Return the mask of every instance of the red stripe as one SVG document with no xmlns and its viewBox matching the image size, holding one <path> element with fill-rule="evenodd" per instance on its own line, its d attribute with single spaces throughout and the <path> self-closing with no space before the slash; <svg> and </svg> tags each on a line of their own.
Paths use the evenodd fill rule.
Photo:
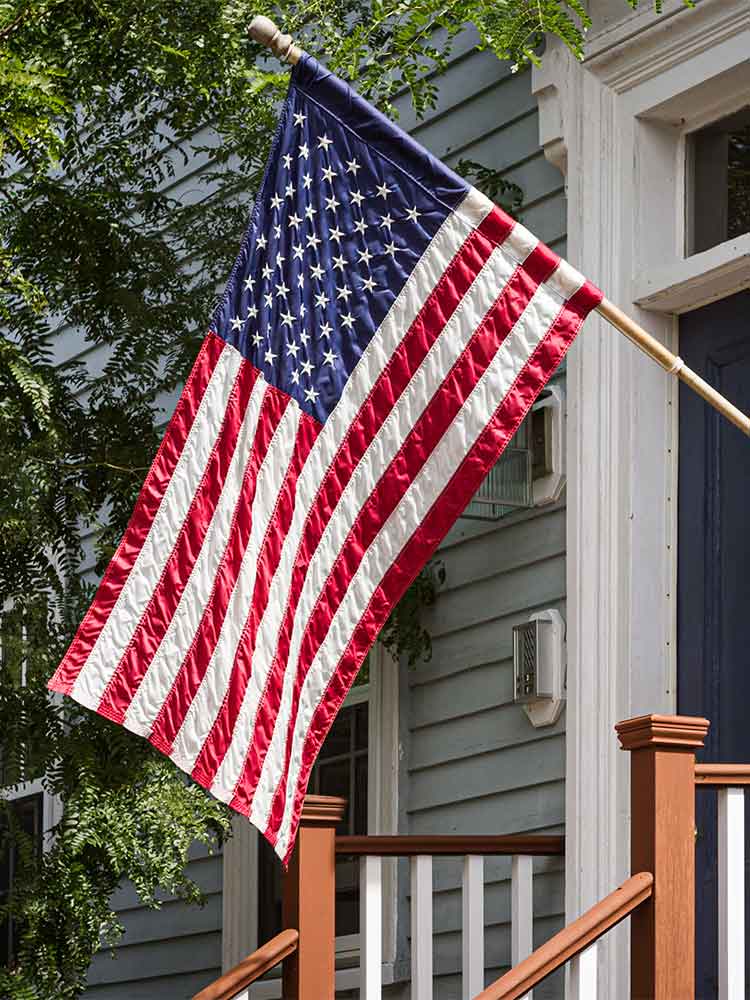
<svg viewBox="0 0 750 1000">
<path fill-rule="evenodd" d="M 283 688 L 283 676 L 288 656 L 296 608 L 309 563 L 342 492 L 371 441 L 492 252 L 495 242 L 507 235 L 513 224 L 491 213 L 479 229 L 473 231 L 451 262 L 381 374 L 348 431 L 334 460 L 328 468 L 305 523 L 293 570 L 288 601 L 277 644 L 277 649 L 259 705 L 256 727 L 236 795 L 243 799 L 254 790 L 271 739 Z"/>
<path fill-rule="evenodd" d="M 480 436 L 454 473 L 445 489 L 410 540 L 387 571 L 358 624 L 313 716 L 305 738 L 302 755 L 303 762 L 298 779 L 290 822 L 291 834 L 286 859 L 287 864 L 292 851 L 311 768 L 334 719 L 368 651 L 392 609 L 466 505 L 515 432 L 547 380 L 559 364 L 586 316 L 601 300 L 601 293 L 587 282 L 561 311 L 546 337 L 537 348 Z"/>
<path fill-rule="evenodd" d="M 190 705 L 202 681 L 218 640 L 249 540 L 252 526 L 252 506 L 256 491 L 257 475 L 283 410 L 279 403 L 280 392 L 265 390 L 260 410 L 255 438 L 248 458 L 241 489 L 233 515 L 227 546 L 215 579 L 213 588 L 190 648 L 180 668 L 152 726 L 150 737 L 152 744 L 167 755 L 171 754 L 174 739 L 180 728 Z"/>
<path fill-rule="evenodd" d="M 402 446 L 362 507 L 339 553 L 307 623 L 297 662 L 289 732 L 293 732 L 302 684 L 317 652 L 327 633 L 332 618 L 344 597 L 364 553 L 399 503 L 422 466 L 439 442 L 490 363 L 502 343 L 517 322 L 541 282 L 548 278 L 557 265 L 557 259 L 546 247 L 538 246 L 509 280 L 490 310 L 479 325 L 440 387 L 404 441 Z M 276 792 L 269 820 L 267 836 L 275 838 L 283 816 L 291 743 L 287 740 L 284 770 Z"/>
<path fill-rule="evenodd" d="M 165 634 L 199 553 L 212 518 L 233 456 L 241 426 L 258 372 L 250 363 L 243 360 L 229 395 L 221 428 L 215 442 L 200 483 L 161 576 L 129 644 L 108 684 L 97 709 L 99 713 L 121 724 L 131 700 Z"/>
<path fill-rule="evenodd" d="M 115 555 L 111 561 L 99 586 L 94 600 L 82 622 L 65 656 L 48 685 L 51 690 L 69 694 L 115 604 L 142 547 L 185 444 L 207 386 L 226 343 L 213 333 L 209 333 L 204 341 L 142 488 L 128 525 Z"/>
<path fill-rule="evenodd" d="M 234 729 L 242 704 L 250 674 L 250 668 L 259 626 L 266 608 L 271 585 L 294 511 L 297 479 L 320 429 L 320 424 L 302 412 L 289 465 L 277 501 L 276 507 L 259 552 L 255 584 L 249 614 L 238 648 L 224 701 L 193 768 L 192 776 L 205 787 L 209 787 L 232 739 Z"/>
</svg>

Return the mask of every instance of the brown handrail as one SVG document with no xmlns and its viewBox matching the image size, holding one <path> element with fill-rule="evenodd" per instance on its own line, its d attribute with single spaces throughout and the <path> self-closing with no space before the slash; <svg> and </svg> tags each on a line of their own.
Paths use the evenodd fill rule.
<svg viewBox="0 0 750 1000">
<path fill-rule="evenodd" d="M 720 787 L 750 785 L 750 764 L 695 764 L 695 778 L 696 786 L 703 787 Z"/>
<path fill-rule="evenodd" d="M 434 835 L 430 836 L 341 836 L 336 838 L 336 853 L 340 855 L 398 856 L 403 857 L 422 855 L 456 856 L 469 855 L 498 855 L 564 856 L 565 837 L 536 835 L 532 836 L 474 836 Z"/>
<path fill-rule="evenodd" d="M 192 1000 L 231 1000 L 240 992 L 297 950 L 299 937 L 298 930 L 287 929 L 263 945 L 237 965 L 194 996 Z"/>
<path fill-rule="evenodd" d="M 522 997 L 558 968 L 583 951 L 614 926 L 625 918 L 652 895 L 654 879 L 652 873 L 642 872 L 631 877 L 622 885 L 553 937 L 516 966 L 477 996 L 474 1000 L 515 1000 Z"/>
</svg>

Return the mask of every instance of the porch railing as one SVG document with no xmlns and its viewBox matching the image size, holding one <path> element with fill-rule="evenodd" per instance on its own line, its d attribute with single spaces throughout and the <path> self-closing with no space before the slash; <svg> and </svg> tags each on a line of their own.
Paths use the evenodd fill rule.
<svg viewBox="0 0 750 1000">
<path fill-rule="evenodd" d="M 285 882 L 283 912 L 285 954 L 281 955 L 280 936 L 197 996 L 194 1000 L 232 1000 L 269 967 L 268 960 L 283 961 L 282 995 L 287 1000 L 333 1000 L 335 988 L 335 855 L 360 857 L 360 998 L 381 1000 L 381 968 L 382 858 L 397 856 L 411 858 L 411 1000 L 431 1000 L 433 993 L 432 956 L 432 858 L 441 855 L 463 856 L 462 991 L 463 1000 L 514 1000 L 531 996 L 532 989 L 563 964 L 570 963 L 570 993 L 575 1000 L 596 1000 L 598 984 L 597 941 L 619 922 L 630 916 L 632 1000 L 694 1000 L 695 986 L 695 788 L 719 788 L 719 1000 L 745 1000 L 744 786 L 750 784 L 750 765 L 696 765 L 695 750 L 702 746 L 710 723 L 706 719 L 651 715 L 623 721 L 616 728 L 622 746 L 631 756 L 631 878 L 532 953 L 532 857 L 562 855 L 565 846 L 561 837 L 335 837 L 335 828 L 344 812 L 345 801 L 309 796 L 306 801 L 296 847 Z M 489 855 L 512 856 L 512 969 L 484 989 L 484 897 L 483 858 Z"/>
</svg>

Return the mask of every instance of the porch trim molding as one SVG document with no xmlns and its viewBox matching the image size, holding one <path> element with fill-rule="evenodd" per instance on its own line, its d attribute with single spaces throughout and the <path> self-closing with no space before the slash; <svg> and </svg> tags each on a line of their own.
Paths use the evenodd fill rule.
<svg viewBox="0 0 750 1000">
<path fill-rule="evenodd" d="M 652 712 L 676 712 L 676 568 L 678 423 L 676 383 L 599 318 L 592 315 L 568 356 L 567 613 L 568 669 L 566 761 L 566 924 L 577 918 L 629 874 L 629 779 L 627 755 L 617 750 L 610 735 L 617 720 Z M 750 8 L 745 0 L 702 0 L 696 9 L 685 8 L 681 0 L 666 0 L 660 17 L 645 8 L 612 24 L 615 0 L 591 0 L 594 25 L 582 67 L 561 44 L 551 42 L 532 80 L 540 111 L 540 140 L 548 159 L 566 174 L 568 258 L 613 300 L 675 352 L 678 348 L 678 314 L 750 284 L 748 248 L 745 238 L 703 254 L 685 258 L 685 135 L 691 131 L 750 102 Z M 628 935 L 616 929 L 599 948 L 600 993 L 605 997 L 629 995 Z"/>
</svg>

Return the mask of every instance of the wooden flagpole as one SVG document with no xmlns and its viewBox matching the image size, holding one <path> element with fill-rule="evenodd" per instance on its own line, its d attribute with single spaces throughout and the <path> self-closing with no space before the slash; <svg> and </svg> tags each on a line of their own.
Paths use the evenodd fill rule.
<svg viewBox="0 0 750 1000">
<path fill-rule="evenodd" d="M 730 402 L 725 397 L 689 368 L 679 356 L 673 353 L 605 297 L 598 307 L 597 312 L 668 373 L 677 377 L 748 436 L 750 436 L 750 418 Z M 273 21 L 263 16 L 256 16 L 249 25 L 249 34 L 256 41 L 271 50 L 280 59 L 294 66 L 299 61 L 303 53 L 288 34 L 283 34 Z"/>
</svg>

